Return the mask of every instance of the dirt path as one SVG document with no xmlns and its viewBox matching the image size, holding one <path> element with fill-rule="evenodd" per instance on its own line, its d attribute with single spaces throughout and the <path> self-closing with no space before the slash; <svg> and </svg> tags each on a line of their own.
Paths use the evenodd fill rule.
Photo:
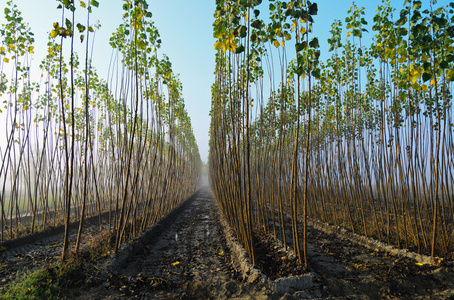
<svg viewBox="0 0 454 300">
<path fill-rule="evenodd" d="M 145 243 L 139 251 L 135 250 L 136 254 L 114 269 L 114 273 L 109 276 L 103 287 L 96 287 L 81 296 L 80 299 L 97 299 L 102 298 L 115 299 L 119 297 L 147 299 L 268 299 L 266 288 L 260 284 L 248 284 L 244 282 L 232 267 L 230 255 L 220 223 L 216 206 L 210 192 L 206 189 L 202 189 L 190 202 L 186 209 L 176 216 L 172 224 L 162 229 L 159 235 L 149 243 Z"/>
</svg>

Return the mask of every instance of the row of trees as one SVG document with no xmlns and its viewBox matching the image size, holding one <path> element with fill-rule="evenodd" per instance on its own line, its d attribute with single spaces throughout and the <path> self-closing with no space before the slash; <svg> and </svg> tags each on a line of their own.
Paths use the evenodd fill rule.
<svg viewBox="0 0 454 300">
<path fill-rule="evenodd" d="M 109 40 L 113 50 L 107 79 L 100 78 L 91 60 L 95 32 L 99 25 L 90 20 L 92 9 L 98 8 L 98 2 L 61 0 L 58 7 L 62 12 L 62 20 L 54 23 L 49 36 L 47 55 L 40 64 L 40 80 L 33 82 L 34 70 L 30 68 L 34 40 L 33 35 L 14 2 L 9 0 L 4 10 L 7 23 L 1 26 L 2 42 L 0 49 L 1 91 L 6 117 L 6 145 L 1 148 L 0 192 L 2 240 L 16 237 L 26 230 L 30 232 L 64 222 L 66 229 L 63 257 L 68 253 L 68 226 L 71 218 L 80 219 L 79 237 L 74 248 L 78 250 L 85 217 L 109 212 L 109 228 L 116 236 L 116 250 L 122 242 L 138 235 L 194 192 L 198 186 L 201 163 L 200 157 L 182 95 L 182 86 L 167 56 L 158 54 L 161 43 L 158 31 L 152 20 L 145 0 L 123 1 L 123 22 Z M 84 60 L 80 60 L 74 49 L 74 43 L 79 41 L 85 44 Z M 75 22 L 76 12 L 78 19 L 86 15 L 84 24 Z"/>
<path fill-rule="evenodd" d="M 354 232 L 399 246 L 434 255 L 448 256 L 454 249 L 453 204 L 453 186 L 452 91 L 454 51 L 453 3 L 437 7 L 433 2 L 425 9 L 420 1 L 406 1 L 399 13 L 386 0 L 378 8 L 371 27 L 375 33 L 371 46 L 363 46 L 363 35 L 368 33 L 363 8 L 352 5 L 345 20 L 345 27 L 339 20 L 333 23 L 329 43 L 331 55 L 326 61 L 320 62 L 319 42 L 312 32 L 313 18 L 317 13 L 317 5 L 308 1 L 269 1 L 269 19 L 259 19 L 261 1 L 227 1 L 218 1 L 214 31 L 216 41 L 216 81 L 213 86 L 210 161 L 213 190 L 226 216 L 254 262 L 253 236 L 264 232 L 292 246 L 301 263 L 307 265 L 305 246 L 307 217 L 346 227 Z M 285 236 L 291 232 L 291 240 Z"/>
</svg>

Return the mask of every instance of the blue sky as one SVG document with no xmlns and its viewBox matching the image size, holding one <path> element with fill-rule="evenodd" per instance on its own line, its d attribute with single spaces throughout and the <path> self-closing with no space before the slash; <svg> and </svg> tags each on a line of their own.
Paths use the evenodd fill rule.
<svg viewBox="0 0 454 300">
<path fill-rule="evenodd" d="M 168 55 L 173 65 L 174 72 L 180 74 L 180 78 L 183 84 L 183 94 L 188 112 L 191 119 L 203 162 L 207 162 L 208 152 L 208 133 L 210 121 L 209 116 L 211 96 L 211 86 L 214 80 L 214 41 L 212 34 L 213 15 L 215 10 L 215 0 L 148 0 L 155 24 L 160 33 L 163 44 L 161 52 Z M 29 23 L 36 37 L 34 68 L 38 71 L 38 66 L 47 48 L 47 34 L 52 28 L 52 23 L 61 20 L 60 11 L 56 9 L 58 2 L 53 0 L 14 0 L 23 14 L 24 20 Z M 95 47 L 93 54 L 93 60 L 100 76 L 106 78 L 107 74 L 111 51 L 108 41 L 112 33 L 122 21 L 122 0 L 98 0 L 100 4 L 99 8 L 94 10 L 92 20 L 99 20 L 102 26 L 96 34 Z M 352 1 L 338 0 L 317 1 L 320 13 L 315 17 L 314 34 L 319 37 L 322 54 L 322 58 L 327 58 L 329 54 L 326 40 L 329 36 L 329 30 L 334 19 L 340 19 L 343 23 Z M 366 10 L 366 20 L 370 23 L 367 27 L 370 33 L 364 36 L 364 45 L 370 43 L 373 33 L 370 29 L 375 11 L 381 0 L 360 0 L 355 3 L 360 7 L 364 6 Z M 403 0 L 394 0 L 390 2 L 399 12 L 403 7 Z M 4 23 L 3 12 L 3 7 L 7 0 L 2 0 L 0 22 Z M 438 1 L 438 5 L 448 4 L 450 0 Z M 263 1 L 263 5 L 267 5 L 268 1 Z M 261 18 L 267 17 L 262 13 Z M 422 0 L 427 4 L 429 0 Z"/>
</svg>

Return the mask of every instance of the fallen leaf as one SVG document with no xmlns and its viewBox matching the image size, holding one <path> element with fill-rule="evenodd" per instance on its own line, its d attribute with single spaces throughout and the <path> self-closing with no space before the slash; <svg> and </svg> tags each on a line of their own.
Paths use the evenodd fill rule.
<svg viewBox="0 0 454 300">
<path fill-rule="evenodd" d="M 218 255 L 224 255 L 224 251 L 220 252 L 219 251 Z"/>
<path fill-rule="evenodd" d="M 178 266 L 180 263 L 179 261 L 177 261 L 171 264 L 174 266 Z"/>
<path fill-rule="evenodd" d="M 421 263 L 414 263 L 419 266 L 423 266 L 423 264 Z"/>
</svg>

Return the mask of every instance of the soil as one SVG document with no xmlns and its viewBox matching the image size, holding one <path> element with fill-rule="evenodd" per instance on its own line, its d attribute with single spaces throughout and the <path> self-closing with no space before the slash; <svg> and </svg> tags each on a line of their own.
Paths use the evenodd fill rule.
<svg viewBox="0 0 454 300">
<path fill-rule="evenodd" d="M 263 274 L 270 279 L 250 282 L 241 273 L 228 246 L 220 219 L 220 214 L 209 190 L 203 189 L 166 217 L 145 234 L 107 261 L 87 269 L 87 280 L 78 289 L 78 299 L 298 299 L 309 298 L 332 299 L 454 299 L 454 264 L 445 261 L 441 266 L 423 266 L 409 259 L 395 257 L 383 252 L 371 250 L 331 234 L 327 234 L 311 227 L 308 228 L 308 243 L 309 271 L 316 274 L 315 285 L 310 289 L 283 294 L 272 292 L 271 281 L 276 278 L 297 275 L 304 273 L 293 258 L 287 253 L 270 237 L 263 235 L 256 237 L 256 252 L 263 258 L 258 264 Z M 52 256 L 50 248 L 60 255 L 57 244 L 62 241 L 56 235 L 55 239 L 44 239 L 19 249 L 5 260 L 0 250 L 0 264 L 8 266 L 0 269 L 0 276 L 22 271 L 26 265 L 40 266 L 46 261 L 55 260 L 57 256 Z M 291 242 L 291 235 L 286 239 Z"/>
<path fill-rule="evenodd" d="M 64 234 L 64 225 L 56 227 L 52 227 L 43 231 L 30 235 L 21 237 L 14 240 L 10 240 L 0 243 L 0 295 L 3 288 L 9 283 L 22 275 L 35 270 L 52 265 L 60 259 L 62 253 Z M 83 229 L 83 233 L 81 243 L 82 248 L 100 234 L 99 216 L 94 216 L 85 220 Z M 70 224 L 69 239 L 71 245 L 75 244 L 78 232 L 79 222 L 74 222 Z M 101 217 L 103 222 L 108 219 L 108 213 L 104 213 Z"/>
<path fill-rule="evenodd" d="M 169 226 L 155 226 L 159 233 L 152 235 L 156 238 L 141 243 L 141 249 L 134 248 L 134 253 L 120 264 L 114 262 L 104 283 L 100 286 L 95 286 L 78 297 L 82 299 L 135 299 L 268 299 L 266 285 L 258 283 L 246 283 L 242 278 L 241 274 L 235 270 L 220 222 L 218 211 L 210 192 L 206 188 L 188 200 L 186 207 L 181 213 L 172 217 L 173 221 Z"/>
</svg>

